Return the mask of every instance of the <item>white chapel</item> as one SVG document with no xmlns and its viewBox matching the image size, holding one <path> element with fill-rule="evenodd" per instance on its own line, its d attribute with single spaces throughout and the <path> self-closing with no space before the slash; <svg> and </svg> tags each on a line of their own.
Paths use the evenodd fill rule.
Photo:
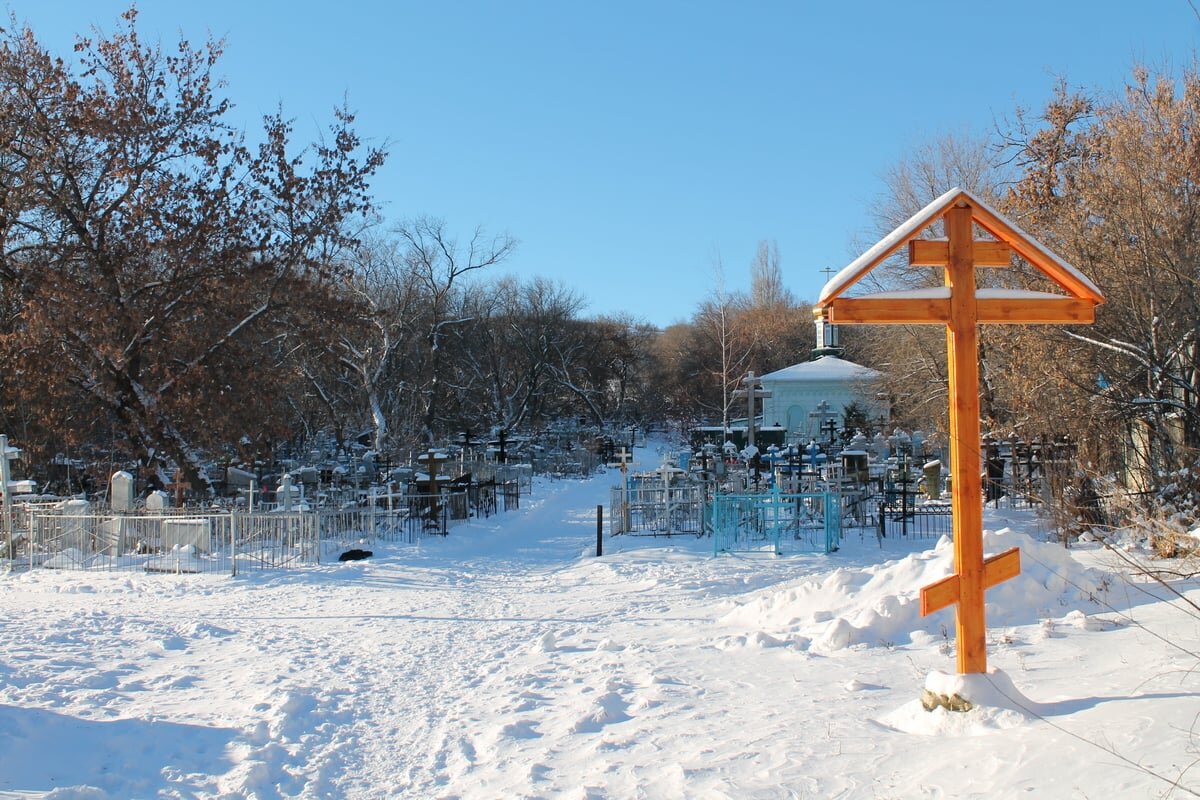
<svg viewBox="0 0 1200 800">
<path fill-rule="evenodd" d="M 816 321 L 817 347 L 812 352 L 812 359 L 760 376 L 762 388 L 771 393 L 763 399 L 763 426 L 779 425 L 787 429 L 787 441 L 805 441 L 822 438 L 822 426 L 830 418 L 841 428 L 845 409 L 855 402 L 871 420 L 888 415 L 888 403 L 877 396 L 876 384 L 882 375 L 877 371 L 841 358 L 842 350 L 838 343 L 837 328 L 818 317 Z"/>
</svg>

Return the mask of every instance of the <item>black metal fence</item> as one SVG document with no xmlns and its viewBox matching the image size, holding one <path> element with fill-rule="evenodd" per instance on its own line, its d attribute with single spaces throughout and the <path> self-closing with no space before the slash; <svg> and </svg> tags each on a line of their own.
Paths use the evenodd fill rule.
<svg viewBox="0 0 1200 800">
<path fill-rule="evenodd" d="M 943 535 L 952 535 L 952 516 L 950 503 L 927 503 L 917 504 L 900 499 L 892 502 L 884 501 L 880 502 L 877 515 L 878 535 L 882 538 L 896 537 L 929 538 L 939 538 Z"/>
</svg>

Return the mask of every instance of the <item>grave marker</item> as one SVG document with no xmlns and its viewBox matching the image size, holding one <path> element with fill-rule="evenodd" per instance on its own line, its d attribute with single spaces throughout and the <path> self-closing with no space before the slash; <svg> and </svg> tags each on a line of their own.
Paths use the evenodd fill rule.
<svg viewBox="0 0 1200 800">
<path fill-rule="evenodd" d="M 745 389 L 736 389 L 733 393 L 733 397 L 746 397 L 748 406 L 747 429 L 747 446 L 755 446 L 755 438 L 756 400 L 770 397 L 772 392 L 761 388 L 761 377 L 755 375 L 754 371 L 749 371 L 742 381 Z"/>
<path fill-rule="evenodd" d="M 3 520 L 4 528 L 3 533 L 8 540 L 11 550 L 11 534 L 13 529 L 12 518 L 12 503 L 10 482 L 11 478 L 11 471 L 10 462 L 20 457 L 20 449 L 8 446 L 8 440 L 6 435 L 0 435 L 0 490 L 2 490 Z"/>
<path fill-rule="evenodd" d="M 127 471 L 119 470 L 110 476 L 110 505 L 112 510 L 119 513 L 132 511 L 134 507 L 134 476 Z"/>
<path fill-rule="evenodd" d="M 979 410 L 978 325 L 985 323 L 1090 323 L 1104 298 L 1094 283 L 968 192 L 955 188 L 936 199 L 827 282 L 816 305 L 832 323 L 941 324 L 946 326 L 950 401 L 950 442 L 955 574 L 921 589 L 921 608 L 923 616 L 956 604 L 957 663 L 960 674 L 987 672 L 984 590 L 1020 573 L 1018 548 L 984 559 L 982 543 L 982 495 Z M 906 244 L 911 265 L 941 267 L 944 271 L 943 287 L 844 298 L 844 292 Z M 1015 253 L 1064 290 L 1066 295 L 1042 292 L 977 289 L 975 271 L 979 267 L 1008 267 Z M 918 240 L 917 236 L 940 219 L 944 221 L 946 238 Z M 992 236 L 995 240 L 974 240 L 975 224 Z"/>
<path fill-rule="evenodd" d="M 192 488 L 190 483 L 185 480 L 182 471 L 178 469 L 174 472 L 173 482 L 166 485 L 166 489 L 174 490 L 175 496 L 175 506 L 179 508 L 183 508 L 183 502 L 184 492 Z"/>
<path fill-rule="evenodd" d="M 809 418 L 817 421 L 817 429 L 818 433 L 824 432 L 828 429 L 830 434 L 829 441 L 832 442 L 833 434 L 836 430 L 836 419 L 838 414 L 832 411 L 831 407 L 827 400 L 822 400 L 815 407 L 813 411 L 808 413 Z"/>
</svg>

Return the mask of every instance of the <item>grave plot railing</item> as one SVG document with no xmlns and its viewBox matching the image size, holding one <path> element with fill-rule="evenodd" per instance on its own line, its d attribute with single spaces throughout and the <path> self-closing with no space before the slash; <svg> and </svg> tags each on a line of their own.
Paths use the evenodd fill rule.
<svg viewBox="0 0 1200 800">
<path fill-rule="evenodd" d="M 516 510 L 520 508 L 521 487 L 519 481 L 507 481 L 501 484 L 501 496 L 503 503 L 503 510 L 506 512 L 512 510 Z"/>
<path fill-rule="evenodd" d="M 688 534 L 700 536 L 705 534 L 705 494 L 702 486 L 690 485 L 665 488 L 660 486 L 637 486 L 626 491 L 618 486 L 610 491 L 609 535 L 667 535 Z"/>
<path fill-rule="evenodd" d="M 451 504 L 456 507 L 465 504 L 465 500 L 453 500 L 451 493 L 407 494 L 404 518 L 398 522 L 406 534 L 414 540 L 421 535 L 448 535 L 452 522 Z M 456 518 L 463 519 L 465 514 Z M 462 499 L 466 495 L 458 495 Z"/>
<path fill-rule="evenodd" d="M 532 489 L 533 469 L 530 464 L 516 463 L 499 463 L 494 461 L 477 459 L 459 461 L 458 469 L 464 474 L 470 474 L 476 483 L 494 482 L 508 484 L 513 483 L 516 491 L 523 494 L 529 494 Z"/>
<path fill-rule="evenodd" d="M 861 536 L 863 530 L 874 531 L 878 526 L 878 510 L 880 502 L 879 496 L 871 491 L 854 489 L 835 492 L 841 499 L 841 519 L 842 531 L 858 530 Z"/>
<path fill-rule="evenodd" d="M 1043 496 L 1028 493 L 1021 487 L 1008 483 L 997 483 L 985 482 L 985 507 L 1000 509 L 1035 509 L 1043 506 Z"/>
<path fill-rule="evenodd" d="M 766 550 L 778 555 L 787 552 L 831 552 L 837 549 L 840 536 L 841 520 L 841 501 L 837 495 L 829 493 L 797 493 L 787 494 L 776 491 L 762 494 L 719 494 L 712 498 L 710 520 L 714 543 L 714 554 L 725 552 L 760 552 Z"/>
<path fill-rule="evenodd" d="M 319 562 L 321 557 L 321 530 L 322 514 L 309 512 L 277 512 L 262 514 L 236 514 L 213 518 L 220 534 L 227 528 L 232 551 L 230 570 L 234 574 L 256 569 L 276 569 L 302 566 Z"/>
<path fill-rule="evenodd" d="M 952 535 L 952 518 L 951 507 L 948 502 L 938 502 L 918 503 L 910 496 L 907 504 L 900 501 L 882 501 L 879 505 L 878 518 L 878 535 L 882 538 L 896 537 L 901 538 L 939 538 L 943 535 Z"/>
<path fill-rule="evenodd" d="M 189 516 L 109 513 L 66 514 L 53 510 L 28 512 L 24 527 L 13 539 L 13 547 L 0 552 L 0 562 L 12 568 L 42 568 L 80 570 L 140 570 L 169 573 L 235 573 L 256 569 L 279 569 L 314 564 L 333 559 L 347 548 L 380 541 L 412 543 L 425 528 L 429 518 L 411 517 L 407 509 L 383 510 L 369 507 L 343 510 L 252 513 L 202 513 L 193 510 Z M 437 532 L 449 525 L 448 503 L 432 521 Z"/>
<path fill-rule="evenodd" d="M 586 477 L 594 473 L 601 463 L 599 457 L 584 448 L 577 448 L 571 451 L 552 453 L 535 453 L 530 455 L 529 461 L 535 474 L 544 475 L 554 478 L 573 477 Z"/>
<path fill-rule="evenodd" d="M 476 517 L 487 518 L 500 512 L 500 485 L 493 480 L 484 482 L 472 483 L 466 489 L 468 500 L 468 504 Z"/>
</svg>

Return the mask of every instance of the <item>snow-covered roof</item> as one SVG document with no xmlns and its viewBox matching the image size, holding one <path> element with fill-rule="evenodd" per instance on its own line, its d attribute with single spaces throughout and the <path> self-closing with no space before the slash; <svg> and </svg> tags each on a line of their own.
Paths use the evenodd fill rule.
<svg viewBox="0 0 1200 800">
<path fill-rule="evenodd" d="M 829 280 L 823 288 L 817 304 L 826 306 L 888 257 L 931 225 L 953 205 L 964 202 L 972 208 L 972 220 L 998 239 L 1009 244 L 1024 259 L 1076 296 L 1084 296 L 1098 303 L 1104 302 L 1103 293 L 1090 279 L 1023 231 L 1009 219 L 967 191 L 957 187 L 941 195 L 882 239 Z"/>
<path fill-rule="evenodd" d="M 987 300 L 1024 300 L 1061 299 L 1064 295 L 1032 290 L 997 288 L 978 288 L 975 293 L 976 299 Z M 888 291 L 869 294 L 857 299 L 910 299 L 945 300 L 950 298 L 950 288 L 943 286 Z"/>
<path fill-rule="evenodd" d="M 842 381 L 846 382 L 870 380 L 880 377 L 880 373 L 867 367 L 833 356 L 826 355 L 814 360 L 793 365 L 761 376 L 760 381 Z"/>
</svg>

